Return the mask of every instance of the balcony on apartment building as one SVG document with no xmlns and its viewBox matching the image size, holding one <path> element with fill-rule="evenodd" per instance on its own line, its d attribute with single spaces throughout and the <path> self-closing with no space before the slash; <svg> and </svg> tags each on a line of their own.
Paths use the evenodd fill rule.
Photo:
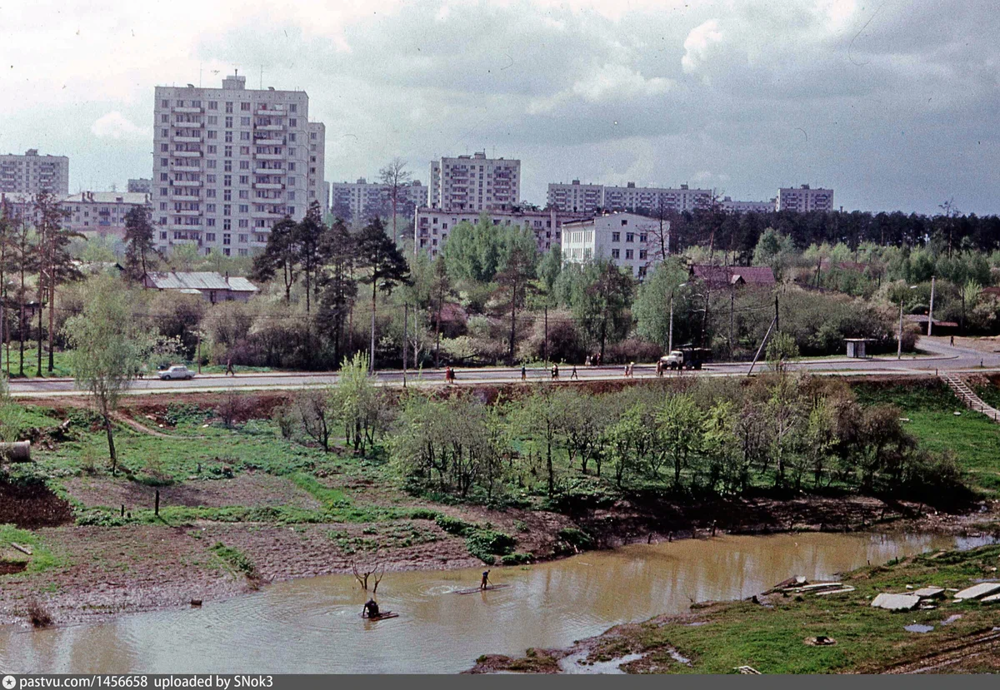
<svg viewBox="0 0 1000 690">
<path fill-rule="evenodd" d="M 196 190 L 194 193 L 188 192 L 170 197 L 172 201 L 183 202 L 190 202 L 192 201 L 197 202 L 202 201 Z"/>
<path fill-rule="evenodd" d="M 287 115 L 287 111 L 283 105 L 275 104 L 267 105 L 269 104 L 260 104 L 255 111 L 256 115 L 269 116 L 283 116 Z"/>
<path fill-rule="evenodd" d="M 171 155 L 178 158 L 197 158 L 202 156 L 203 152 L 199 149 L 195 149 L 193 150 L 189 149 L 187 150 L 176 150 L 171 152 Z"/>
<path fill-rule="evenodd" d="M 181 161 L 173 166 L 173 170 L 180 172 L 200 172 L 202 169 L 199 162 L 196 161 L 191 164 L 184 164 L 189 162 L 187 161 Z"/>
<path fill-rule="evenodd" d="M 284 189 L 284 184 L 277 182 L 270 181 L 268 182 L 253 182 L 253 189 L 270 190 L 280 190 Z"/>
<path fill-rule="evenodd" d="M 255 153 L 253 157 L 257 160 L 283 160 L 287 157 L 282 153 Z"/>
<path fill-rule="evenodd" d="M 202 223 L 194 224 L 187 224 L 171 223 L 167 225 L 169 230 L 191 233 L 195 232 L 200 233 L 202 229 Z"/>
<path fill-rule="evenodd" d="M 171 186 L 176 187 L 199 187 L 203 185 L 203 182 L 200 180 L 171 180 Z"/>
<path fill-rule="evenodd" d="M 195 114 L 199 114 L 204 111 L 203 107 L 185 106 L 172 106 L 171 111 L 174 113 Z"/>
<path fill-rule="evenodd" d="M 179 143 L 200 143 L 204 140 L 204 136 L 200 133 L 194 134 L 185 134 L 181 135 L 180 133 L 171 135 L 171 141 Z"/>
<path fill-rule="evenodd" d="M 202 211 L 198 209 L 176 209 L 170 212 L 175 215 L 184 216 L 186 217 L 199 216 L 202 214 Z"/>
<path fill-rule="evenodd" d="M 254 144 L 262 146 L 281 146 L 285 145 L 284 137 L 273 135 L 270 133 L 254 138 Z"/>
</svg>

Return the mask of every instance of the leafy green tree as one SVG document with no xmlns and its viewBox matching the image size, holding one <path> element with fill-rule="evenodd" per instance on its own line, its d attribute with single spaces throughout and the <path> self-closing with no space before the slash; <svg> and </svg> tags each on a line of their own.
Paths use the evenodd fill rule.
<svg viewBox="0 0 1000 690">
<path fill-rule="evenodd" d="M 113 418 L 118 408 L 121 398 L 130 388 L 156 345 L 156 335 L 133 315 L 134 296 L 112 277 L 99 276 L 90 280 L 84 312 L 67 320 L 67 329 L 71 346 L 70 361 L 77 385 L 89 391 L 91 400 L 104 422 L 113 474 L 117 466 L 117 454 L 114 442 Z"/>
<path fill-rule="evenodd" d="M 688 279 L 688 272 L 681 258 L 672 256 L 665 262 L 658 264 L 639 287 L 632 310 L 636 320 L 636 329 L 639 336 L 660 344 L 666 349 L 669 341 L 670 327 L 670 303 L 673 296 L 675 303 L 675 313 L 680 311 L 678 305 L 682 297 L 679 287 Z M 675 317 L 674 329 L 676 334 L 683 320 Z"/>
<path fill-rule="evenodd" d="M 387 234 L 380 218 L 375 218 L 361 232 L 356 240 L 357 264 L 368 271 L 366 276 L 362 277 L 362 282 L 372 284 L 371 301 L 371 327 L 370 368 L 374 372 L 375 340 L 375 328 L 378 290 L 389 294 L 397 284 L 409 282 L 409 269 L 406 261 L 395 243 Z"/>
<path fill-rule="evenodd" d="M 467 280 L 479 283 L 487 283 L 492 281 L 500 267 L 502 248 L 502 243 L 499 230 L 494 224 L 488 215 L 484 212 L 475 224 L 464 221 L 459 223 L 452 228 L 442 253 L 450 276 L 460 280 Z"/>
<path fill-rule="evenodd" d="M 127 213 L 125 219 L 125 242 L 126 246 L 125 259 L 126 274 L 130 280 L 139 281 L 146 273 L 154 268 L 157 255 L 154 242 L 154 230 L 149 209 L 143 206 L 134 206 Z"/>
<path fill-rule="evenodd" d="M 504 300 L 509 306 L 510 314 L 510 332 L 508 358 L 510 364 L 514 364 L 516 339 L 516 318 L 518 309 L 525 305 L 527 293 L 530 286 L 530 281 L 535 277 L 538 257 L 534 242 L 526 250 L 521 243 L 514 241 L 506 258 L 505 264 L 496 277 L 497 282 Z"/>
<path fill-rule="evenodd" d="M 541 289 L 547 294 L 554 294 L 557 281 L 562 270 L 562 261 L 561 248 L 559 244 L 554 244 L 548 251 L 544 253 L 539 262 L 537 270 L 539 280 L 541 284 Z"/>
<path fill-rule="evenodd" d="M 285 289 L 285 300 L 290 303 L 290 292 L 298 276 L 300 253 L 298 247 L 297 224 L 287 215 L 284 219 L 277 221 L 272 227 L 264 251 L 254 257 L 251 278 L 258 281 L 269 281 L 279 274 Z"/>
<path fill-rule="evenodd" d="M 789 266 L 794 254 L 794 245 L 791 237 L 783 234 L 771 228 L 767 228 L 761 235 L 753 252 L 753 264 L 757 266 L 770 266 L 776 279 L 780 281 L 784 276 L 785 271 Z"/>
<path fill-rule="evenodd" d="M 674 487 L 680 489 L 682 469 L 687 466 L 692 455 L 698 453 L 701 446 L 704 418 L 700 410 L 689 394 L 677 394 L 667 398 L 657 414 L 658 429 L 666 453 L 672 460 L 674 471 Z"/>
<path fill-rule="evenodd" d="M 577 322 L 592 342 L 597 342 L 602 361 L 608 341 L 615 342 L 626 337 L 631 326 L 630 306 L 634 285 L 631 275 L 608 260 L 599 259 L 580 268 L 568 268 L 563 273 L 562 279 L 564 299 L 568 304 Z"/>
</svg>

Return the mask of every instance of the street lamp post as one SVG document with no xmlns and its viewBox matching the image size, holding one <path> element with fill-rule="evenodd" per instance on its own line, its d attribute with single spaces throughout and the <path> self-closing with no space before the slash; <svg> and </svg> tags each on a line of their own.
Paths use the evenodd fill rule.
<svg viewBox="0 0 1000 690">
<path fill-rule="evenodd" d="M 899 321 L 897 343 L 897 360 L 901 359 L 902 338 L 903 330 L 903 293 L 900 297 Z M 912 290 L 918 287 L 915 285 L 908 287 Z"/>
<path fill-rule="evenodd" d="M 933 316 L 935 289 L 935 276 L 932 275 L 931 286 L 931 290 L 928 314 L 928 322 L 927 335 L 932 336 Z"/>
</svg>

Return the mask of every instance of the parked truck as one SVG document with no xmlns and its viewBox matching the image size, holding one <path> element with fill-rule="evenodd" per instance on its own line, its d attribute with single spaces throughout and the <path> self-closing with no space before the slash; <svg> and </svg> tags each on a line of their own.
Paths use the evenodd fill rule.
<svg viewBox="0 0 1000 690">
<path fill-rule="evenodd" d="M 701 370 L 703 363 L 711 361 L 711 352 L 710 348 L 681 347 L 660 358 L 660 362 L 663 368 L 668 368 L 672 370 L 689 369 Z"/>
</svg>

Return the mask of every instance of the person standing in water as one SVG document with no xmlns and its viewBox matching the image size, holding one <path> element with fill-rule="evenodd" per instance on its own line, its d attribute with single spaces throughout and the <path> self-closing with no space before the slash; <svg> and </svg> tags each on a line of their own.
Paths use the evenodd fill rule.
<svg viewBox="0 0 1000 690">
<path fill-rule="evenodd" d="M 489 575 L 490 571 L 487 570 L 482 573 L 482 578 L 480 588 L 481 590 L 485 590 L 487 588 L 489 580 Z"/>
</svg>

